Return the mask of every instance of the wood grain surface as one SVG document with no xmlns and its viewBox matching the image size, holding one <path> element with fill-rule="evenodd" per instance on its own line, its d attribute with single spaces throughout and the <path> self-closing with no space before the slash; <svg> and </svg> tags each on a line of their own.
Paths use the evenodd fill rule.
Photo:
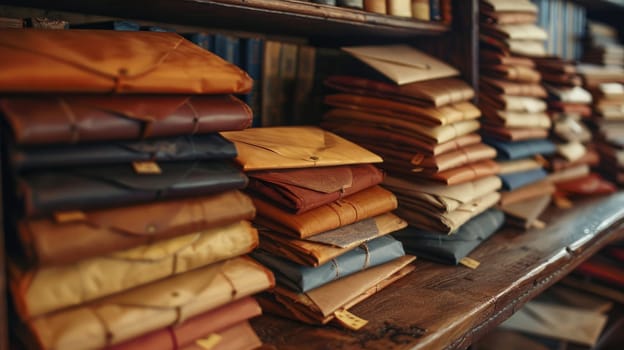
<svg viewBox="0 0 624 350">
<path fill-rule="evenodd" d="M 542 217 L 550 224 L 544 229 L 525 232 L 513 229 L 503 229 L 469 255 L 482 263 L 475 271 L 462 266 L 446 266 L 424 261 L 415 261 L 416 271 L 351 309 L 352 313 L 369 320 L 369 324 L 358 332 L 344 330 L 334 326 L 315 327 L 268 315 L 252 320 L 252 325 L 265 343 L 264 349 L 302 350 L 349 349 L 463 349 L 510 316 L 524 304 L 573 270 L 576 266 L 613 240 L 624 238 L 624 192 L 607 197 L 592 199 L 577 203 L 574 208 L 566 211 L 552 208 Z"/>
</svg>

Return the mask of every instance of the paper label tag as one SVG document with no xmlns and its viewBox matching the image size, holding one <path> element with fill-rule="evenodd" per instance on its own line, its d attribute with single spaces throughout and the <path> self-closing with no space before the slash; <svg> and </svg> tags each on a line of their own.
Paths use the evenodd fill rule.
<svg viewBox="0 0 624 350">
<path fill-rule="evenodd" d="M 354 330 L 358 330 L 365 326 L 368 322 L 368 321 L 358 317 L 346 310 L 337 310 L 334 314 L 337 320 L 343 325 L 349 329 Z"/>
<path fill-rule="evenodd" d="M 199 339 L 195 341 L 196 344 L 203 349 L 208 350 L 212 349 L 213 348 L 222 340 L 222 336 L 218 334 L 214 333 L 204 338 Z"/>
<path fill-rule="evenodd" d="M 458 262 L 461 264 L 472 269 L 476 269 L 480 264 L 480 262 L 476 260 L 469 257 L 464 257 Z"/>
<path fill-rule="evenodd" d="M 57 212 L 53 214 L 54 218 L 57 223 L 63 223 L 79 221 L 84 221 L 88 220 L 84 212 L 76 210 L 76 211 Z"/>
<path fill-rule="evenodd" d="M 134 169 L 137 174 L 161 174 L 162 172 L 161 168 L 160 167 L 156 162 L 150 161 L 136 161 L 138 162 L 133 162 L 132 165 Z"/>
</svg>

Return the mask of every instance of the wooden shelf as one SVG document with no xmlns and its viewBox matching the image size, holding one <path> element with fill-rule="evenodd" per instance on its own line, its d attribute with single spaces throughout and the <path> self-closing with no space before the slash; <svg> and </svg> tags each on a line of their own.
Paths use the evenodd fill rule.
<svg viewBox="0 0 624 350">
<path fill-rule="evenodd" d="M 425 21 L 366 12 L 357 10 L 317 4 L 309 2 L 286 0 L 171 0 L 149 1 L 105 0 L 95 1 L 73 0 L 1 0 L 3 4 L 27 7 L 42 8 L 98 15 L 154 21 L 175 24 L 179 24 L 257 32 L 272 34 L 300 36 L 325 39 L 330 38 L 358 39 L 375 38 L 407 38 L 425 35 L 436 35 L 449 31 L 450 27 L 439 22 Z"/>
<path fill-rule="evenodd" d="M 253 326 L 266 344 L 281 350 L 332 349 L 463 349 L 510 316 L 525 303 L 552 285 L 601 248 L 616 239 L 624 238 L 624 192 L 609 197 L 583 201 L 567 212 L 552 208 L 544 217 L 549 225 L 545 229 L 526 232 L 507 229 L 496 234 L 469 255 L 482 263 L 475 271 L 464 267 L 445 266 L 424 261 L 416 261 L 416 271 L 351 309 L 354 314 L 369 320 L 369 324 L 359 332 L 346 331 L 333 326 L 315 327 L 267 315 L 252 321 Z"/>
</svg>

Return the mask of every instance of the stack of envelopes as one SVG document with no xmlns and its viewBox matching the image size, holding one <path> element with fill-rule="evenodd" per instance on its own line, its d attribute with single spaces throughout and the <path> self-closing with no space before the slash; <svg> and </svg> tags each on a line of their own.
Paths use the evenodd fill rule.
<svg viewBox="0 0 624 350">
<path fill-rule="evenodd" d="M 479 133 L 481 111 L 469 101 L 474 97 L 474 90 L 463 81 L 453 77 L 458 71 L 447 69 L 447 75 L 441 77 L 429 71 L 415 82 L 400 85 L 362 77 L 342 76 L 331 76 L 326 81 L 326 85 L 340 92 L 325 97 L 325 102 L 334 109 L 327 112 L 321 125 L 345 137 L 382 156 L 385 161 L 380 165 L 388 174 L 383 185 L 397 195 L 399 204 L 396 213 L 408 222 L 411 227 L 400 233 L 407 249 L 426 257 L 442 256 L 436 260 L 457 263 L 463 256 L 453 260 L 444 259 L 440 250 L 417 240 L 446 236 L 439 240 L 450 255 L 464 255 L 468 253 L 465 248 L 469 245 L 473 248 L 488 235 L 492 234 L 499 225 L 491 225 L 482 233 L 470 232 L 460 237 L 461 227 L 498 202 L 501 182 L 496 176 L 499 167 L 493 160 L 496 156 L 496 149 L 483 143 Z M 447 64 L 420 53 L 421 59 L 410 64 L 428 67 L 439 67 Z M 470 240 L 468 244 L 456 244 L 462 240 Z M 394 52 L 393 46 L 386 48 L 388 53 Z M 397 57 L 403 56 L 403 51 L 397 51 Z M 431 254 L 422 253 L 423 248 Z"/>
<path fill-rule="evenodd" d="M 548 113 L 552 120 L 551 139 L 555 144 L 557 151 L 547 159 L 546 166 L 550 172 L 549 179 L 555 184 L 556 190 L 555 197 L 558 203 L 569 197 L 604 194 L 613 192 L 615 187 L 602 178 L 596 173 L 590 173 L 590 167 L 596 167 L 599 162 L 599 156 L 592 143 L 592 133 L 584 123 L 592 114 L 591 106 L 592 96 L 588 91 L 581 87 L 582 81 L 581 77 L 577 72 L 575 63 L 553 56 L 534 60 L 549 94 L 548 105 Z"/>
<path fill-rule="evenodd" d="M 248 181 L 233 162 L 237 149 L 217 131 L 245 129 L 251 122 L 250 108 L 230 94 L 248 92 L 253 81 L 243 71 L 173 33 L 86 31 L 0 31 L 0 89 L 8 94 L 0 100 L 0 110 L 10 132 L 7 137 L 8 188 L 14 189 L 6 215 L 13 232 L 7 236 L 20 238 L 10 262 L 10 285 L 15 309 L 22 322 L 15 331 L 31 346 L 46 349 L 148 348 L 153 349 L 192 349 L 210 337 L 220 339 L 215 349 L 252 349 L 261 344 L 246 320 L 261 313 L 258 303 L 247 296 L 271 287 L 275 283 L 270 271 L 246 256 L 258 245 L 258 234 L 249 221 L 256 212 L 250 199 L 239 191 Z"/>
<path fill-rule="evenodd" d="M 370 163 L 380 163 L 382 158 L 334 134 L 316 127 L 272 127 L 248 129 L 243 131 L 222 132 L 223 136 L 236 144 L 239 153 L 237 160 L 250 179 L 248 190 L 257 209 L 256 224 L 260 227 L 261 249 L 254 252 L 252 256 L 271 269 L 276 276 L 277 288 L 260 300 L 265 310 L 310 323 L 323 324 L 332 320 L 336 313 L 349 308 L 385 286 L 408 273 L 413 268 L 407 265 L 415 258 L 405 255 L 402 245 L 388 234 L 406 226 L 404 221 L 390 212 L 397 207 L 396 196 L 379 186 L 383 178 L 383 173 Z"/>
<path fill-rule="evenodd" d="M 542 74 L 536 66 L 534 58 L 545 56 L 544 41 L 548 39 L 546 32 L 536 24 L 537 7 L 528 0 L 482 0 L 480 9 L 482 18 L 480 37 L 480 86 L 479 105 L 483 112 L 483 121 L 482 134 L 486 143 L 496 148 L 501 169 L 500 176 L 503 183 L 502 188 L 500 206 L 507 215 L 507 222 L 525 227 L 533 225 L 549 203 L 554 187 L 546 178 L 547 174 L 542 166 L 543 162 L 535 161 L 534 156 L 551 154 L 555 152 L 555 145 L 547 139 L 552 123 L 547 113 L 546 90 L 541 84 Z M 501 21 L 496 18 L 513 18 L 513 21 Z"/>
</svg>

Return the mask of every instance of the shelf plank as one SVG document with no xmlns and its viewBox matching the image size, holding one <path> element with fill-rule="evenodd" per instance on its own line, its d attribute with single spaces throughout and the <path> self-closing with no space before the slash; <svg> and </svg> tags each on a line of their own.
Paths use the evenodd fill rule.
<svg viewBox="0 0 624 350">
<path fill-rule="evenodd" d="M 544 218 L 549 224 L 546 229 L 523 232 L 508 228 L 496 234 L 469 255 L 482 263 L 477 270 L 471 270 L 465 267 L 446 266 L 424 261 L 415 261 L 417 270 L 350 310 L 355 314 L 369 320 L 369 324 L 358 332 L 346 331 L 333 326 L 314 327 L 268 315 L 253 320 L 252 324 L 267 346 L 285 350 L 326 349 L 463 349 L 510 316 L 524 304 L 572 271 L 576 266 L 613 240 L 624 238 L 624 192 L 609 197 L 586 200 L 567 211 L 551 208 Z"/>
<path fill-rule="evenodd" d="M 97 15 L 128 18 L 175 24 L 179 24 L 257 32 L 271 34 L 301 36 L 313 38 L 407 38 L 425 35 L 438 35 L 450 30 L 450 26 L 439 22 L 427 21 L 370 13 L 358 10 L 291 0 L 184 0 L 136 1 L 116 0 L 101 0 L 95 1 L 73 0 L 2 0 L 0 3 L 18 6 L 51 9 Z"/>
</svg>

